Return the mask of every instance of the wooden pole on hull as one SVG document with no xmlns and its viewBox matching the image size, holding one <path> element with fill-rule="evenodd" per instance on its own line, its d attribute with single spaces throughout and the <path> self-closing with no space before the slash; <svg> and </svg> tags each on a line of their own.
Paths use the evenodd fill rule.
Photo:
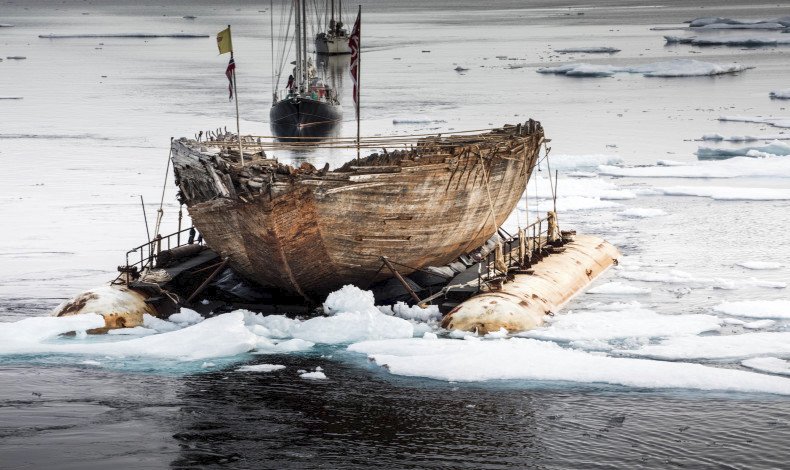
<svg viewBox="0 0 790 470">
<path fill-rule="evenodd" d="M 241 165 L 244 166 L 244 159 L 240 129 L 239 109 L 238 100 L 238 96 L 236 82 L 235 64 L 234 53 L 232 48 L 230 52 L 231 56 L 231 59 L 234 63 L 234 67 L 232 71 L 232 78 L 233 92 L 235 100 L 236 119 L 237 129 L 237 133 L 240 156 L 241 161 Z M 228 30 L 230 35 L 231 25 L 228 25 Z"/>
</svg>

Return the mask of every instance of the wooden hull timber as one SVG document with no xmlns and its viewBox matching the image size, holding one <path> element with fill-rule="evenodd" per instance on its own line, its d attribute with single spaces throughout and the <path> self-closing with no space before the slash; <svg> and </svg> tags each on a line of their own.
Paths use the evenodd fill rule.
<svg viewBox="0 0 790 470">
<path fill-rule="evenodd" d="M 443 265 L 479 247 L 494 234 L 517 205 L 537 160 L 544 136 L 540 123 L 532 121 L 473 136 L 422 138 L 414 149 L 367 157 L 329 172 L 304 164 L 298 170 L 259 155 L 242 167 L 229 142 L 216 147 L 183 139 L 173 141 L 172 156 L 180 200 L 188 205 L 191 218 L 209 246 L 228 260 L 237 272 L 262 286 L 278 288 L 320 302 L 328 293 L 348 283 L 364 288 L 393 274 L 382 267 L 381 256 L 387 256 L 404 276 L 419 268 Z"/>
</svg>

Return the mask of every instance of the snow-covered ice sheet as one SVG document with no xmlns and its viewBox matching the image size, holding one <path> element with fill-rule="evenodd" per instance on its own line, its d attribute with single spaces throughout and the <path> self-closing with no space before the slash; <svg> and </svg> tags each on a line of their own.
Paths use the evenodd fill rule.
<svg viewBox="0 0 790 470">
<path fill-rule="evenodd" d="M 658 192 L 666 196 L 690 196 L 711 198 L 715 200 L 738 201 L 763 201 L 790 200 L 790 189 L 772 188 L 756 188 L 740 187 L 736 188 L 720 186 L 677 186 L 675 187 L 669 187 L 653 188 Z"/>
<path fill-rule="evenodd" d="M 620 66 L 600 64 L 573 63 L 552 67 L 545 67 L 537 69 L 537 73 L 564 75 L 574 77 L 608 77 L 618 73 L 630 73 L 641 74 L 647 77 L 683 77 L 710 76 L 737 73 L 752 68 L 738 63 L 719 64 L 688 59 L 677 59 L 670 61 L 660 62 L 634 66 Z"/>
<path fill-rule="evenodd" d="M 745 20 L 720 17 L 702 17 L 693 19 L 688 22 L 690 28 L 719 29 L 726 29 L 730 28 L 741 29 L 782 29 L 790 26 L 790 15 L 778 18 L 757 20 Z"/>
<path fill-rule="evenodd" d="M 775 374 L 790 375 L 790 361 L 789 361 L 774 357 L 759 357 L 742 361 L 741 365 L 752 369 Z"/>
<path fill-rule="evenodd" d="M 666 212 L 661 209 L 649 208 L 629 208 L 619 213 L 620 216 L 630 218 L 636 218 L 640 219 L 645 218 L 651 218 L 666 215 Z"/>
<path fill-rule="evenodd" d="M 790 155 L 790 145 L 780 141 L 775 141 L 768 144 L 760 146 L 749 146 L 733 149 L 709 147 L 699 147 L 696 153 L 699 159 L 723 159 L 742 156 L 786 156 Z"/>
<path fill-rule="evenodd" d="M 649 288 L 643 288 L 615 281 L 613 281 L 587 290 L 588 294 L 622 295 L 640 295 L 649 294 L 652 290 Z"/>
<path fill-rule="evenodd" d="M 664 37 L 667 44 L 686 44 L 698 46 L 728 46 L 751 47 L 767 46 L 790 45 L 790 38 L 775 36 L 751 36 L 723 37 L 717 36 L 713 37 L 705 36 L 706 37 L 698 36 L 685 37 L 668 35 Z"/>
<path fill-rule="evenodd" d="M 749 123 L 764 124 L 780 128 L 790 128 L 790 117 L 772 117 L 750 116 L 722 116 L 717 119 L 724 122 L 744 122 Z"/>
<path fill-rule="evenodd" d="M 755 177 L 790 178 L 790 158 L 781 157 L 769 158 L 736 157 L 722 161 L 706 161 L 677 165 L 665 165 L 630 167 L 603 165 L 599 166 L 599 174 L 612 176 L 648 178 L 722 178 Z"/>
<path fill-rule="evenodd" d="M 692 288 L 711 288 L 728 290 L 745 289 L 758 287 L 762 288 L 783 289 L 787 287 L 787 283 L 782 281 L 775 281 L 759 279 L 753 277 L 736 279 L 732 279 L 717 277 L 700 276 L 680 270 L 671 270 L 664 272 L 657 271 L 635 270 L 617 269 L 618 276 L 624 279 L 636 281 L 669 284 L 677 284 Z"/>
<path fill-rule="evenodd" d="M 747 301 L 741 301 L 723 302 L 713 307 L 713 309 L 718 312 L 740 317 L 763 318 L 790 319 L 790 300 L 751 300 Z"/>
<path fill-rule="evenodd" d="M 742 371 L 712 367 L 696 364 L 610 357 L 599 354 L 564 348 L 555 343 L 525 338 L 518 338 L 472 341 L 446 339 L 428 340 L 414 338 L 388 341 L 368 341 L 350 345 L 348 350 L 368 355 L 378 366 L 386 367 L 391 374 L 463 382 L 497 380 L 568 381 L 586 383 L 600 383 L 651 388 L 681 388 L 751 392 L 765 392 L 790 395 L 790 379 Z"/>
<path fill-rule="evenodd" d="M 612 47 L 602 46 L 595 46 L 593 47 L 576 47 L 559 49 L 555 49 L 555 52 L 562 53 L 604 53 L 611 54 L 616 53 L 622 50 L 617 48 Z"/>
<path fill-rule="evenodd" d="M 726 136 L 716 133 L 703 135 L 699 140 L 703 141 L 745 142 L 762 141 L 785 140 L 790 140 L 790 133 L 784 134 L 751 135 L 736 136 Z"/>
<path fill-rule="evenodd" d="M 666 339 L 657 344 L 645 345 L 637 349 L 624 349 L 613 351 L 619 354 L 669 360 L 723 360 L 742 359 L 764 355 L 774 355 L 783 356 L 790 355 L 790 332 L 756 332 L 728 335 L 700 336 L 681 336 Z"/>
<path fill-rule="evenodd" d="M 716 330 L 721 326 L 722 320 L 714 315 L 698 314 L 664 315 L 643 307 L 637 302 L 632 303 L 616 305 L 610 311 L 606 305 L 594 310 L 561 314 L 552 318 L 547 325 L 518 335 L 531 338 L 556 341 L 607 341 L 615 339 L 636 338 L 658 338 L 700 334 L 699 333 Z"/>
<path fill-rule="evenodd" d="M 756 270 L 775 270 L 780 268 L 783 266 L 781 263 L 769 261 L 745 261 L 736 263 L 736 265 L 747 269 Z"/>
</svg>

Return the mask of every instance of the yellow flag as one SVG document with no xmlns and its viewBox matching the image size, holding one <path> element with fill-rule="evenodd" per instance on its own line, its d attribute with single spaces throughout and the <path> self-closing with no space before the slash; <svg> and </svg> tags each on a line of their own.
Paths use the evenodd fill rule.
<svg viewBox="0 0 790 470">
<path fill-rule="evenodd" d="M 219 50 L 219 54 L 223 54 L 225 53 L 232 52 L 233 50 L 231 35 L 230 26 L 217 34 L 217 45 Z"/>
</svg>

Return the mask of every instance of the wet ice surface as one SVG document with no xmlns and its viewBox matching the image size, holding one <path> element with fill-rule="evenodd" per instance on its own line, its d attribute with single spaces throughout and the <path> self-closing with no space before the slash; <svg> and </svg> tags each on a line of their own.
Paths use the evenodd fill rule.
<svg viewBox="0 0 790 470">
<path fill-rule="evenodd" d="M 203 320 L 186 311 L 168 320 L 146 319 L 145 327 L 103 337 L 57 335 L 64 330 L 93 328 L 100 321 L 92 316 L 66 320 L 38 319 L 65 298 L 111 279 L 125 252 L 145 239 L 138 194 L 145 196 L 150 221 L 158 206 L 169 138 L 233 123 L 233 104 L 226 101 L 225 57 L 216 57 L 213 39 L 133 38 L 38 39 L 37 35 L 115 32 L 213 34 L 229 22 L 235 27 L 243 132 L 268 135 L 269 75 L 267 16 L 244 4 L 220 15 L 212 4 L 167 7 L 152 13 L 143 7 L 105 7 L 82 16 L 85 5 L 62 12 L 9 8 L 1 56 L 26 56 L 28 60 L 0 62 L 0 89 L 15 100 L 1 100 L 0 158 L 4 159 L 0 203 L 0 252 L 0 462 L 19 468 L 193 467 L 229 465 L 253 467 L 544 467 L 551 468 L 707 466 L 778 468 L 786 463 L 790 416 L 787 399 L 789 249 L 780 234 L 788 233 L 790 158 L 759 150 L 784 136 L 790 122 L 784 102 L 767 95 L 787 88 L 789 47 L 668 46 L 652 25 L 675 26 L 699 14 L 696 7 L 548 9 L 469 11 L 399 3 L 397 14 L 371 5 L 367 17 L 363 94 L 363 134 L 407 134 L 481 128 L 536 117 L 553 140 L 551 171 L 559 170 L 560 226 L 603 236 L 622 249 L 621 262 L 545 326 L 518 339 L 498 334 L 480 338 L 441 331 L 432 312 L 352 301 L 338 304 L 334 316 L 313 320 L 258 316 L 243 312 Z M 617 74 L 607 79 L 579 79 L 534 72 L 539 68 L 584 61 L 596 66 L 633 67 L 676 59 L 756 67 L 736 75 L 670 78 Z M 512 227 L 553 207 L 545 162 L 508 224 Z M 763 154 L 698 162 L 696 137 L 713 134 L 755 137 L 748 143 L 711 140 L 704 145 L 724 152 L 749 147 Z M 743 38 L 783 37 L 771 31 L 694 30 L 688 33 L 733 45 Z M 353 155 L 338 151 L 276 155 L 283 160 L 327 160 L 335 167 Z M 165 194 L 165 233 L 177 227 L 173 185 Z M 553 51 L 603 45 L 622 49 L 615 56 Z M 787 15 L 780 8 L 748 6 L 755 18 L 774 19 Z M 472 20 L 486 41 L 459 44 Z M 344 135 L 354 135 L 352 106 L 346 88 Z M 342 88 L 350 85 L 342 60 L 329 64 Z M 740 19 L 743 6 L 710 14 Z M 452 69 L 459 63 L 469 69 L 463 76 Z"/>
</svg>

